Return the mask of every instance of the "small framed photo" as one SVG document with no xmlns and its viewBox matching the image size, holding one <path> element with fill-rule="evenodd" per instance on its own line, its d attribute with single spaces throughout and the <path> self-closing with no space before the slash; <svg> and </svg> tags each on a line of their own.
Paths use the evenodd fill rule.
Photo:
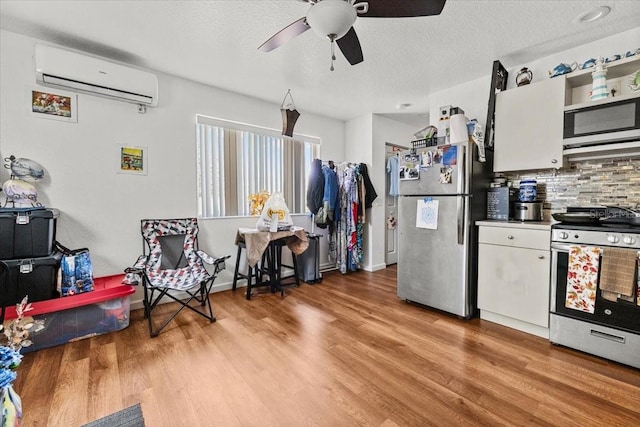
<svg viewBox="0 0 640 427">
<path fill-rule="evenodd" d="M 30 114 L 35 117 L 70 122 L 77 122 L 77 94 L 70 93 L 55 89 L 29 89 L 30 103 Z"/>
<path fill-rule="evenodd" d="M 147 175 L 148 171 L 148 156 L 147 158 L 148 151 L 147 147 L 138 146 L 123 144 L 117 144 L 117 172 L 125 174 Z"/>
</svg>

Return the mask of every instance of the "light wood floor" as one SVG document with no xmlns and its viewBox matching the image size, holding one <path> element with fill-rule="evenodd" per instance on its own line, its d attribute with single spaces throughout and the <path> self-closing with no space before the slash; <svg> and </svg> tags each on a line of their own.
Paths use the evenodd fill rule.
<svg viewBox="0 0 640 427">
<path fill-rule="evenodd" d="M 211 295 L 218 321 L 212 324 L 186 311 L 158 337 L 151 340 L 140 310 L 131 313 L 130 327 L 118 332 L 26 354 L 14 386 L 23 399 L 24 426 L 77 426 L 140 402 L 147 426 L 446 426 L 475 425 L 640 426 L 640 371 L 551 344 L 546 340 L 478 319 L 466 321 L 399 301 L 395 293 L 395 267 L 374 273 L 326 274 L 322 284 L 289 288 L 287 297 L 263 293 L 246 302 L 243 288 Z"/>
</svg>

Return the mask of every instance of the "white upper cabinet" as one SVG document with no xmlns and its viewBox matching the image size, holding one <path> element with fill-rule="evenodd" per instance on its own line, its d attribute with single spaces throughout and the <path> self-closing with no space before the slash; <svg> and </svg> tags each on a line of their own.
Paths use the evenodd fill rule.
<svg viewBox="0 0 640 427">
<path fill-rule="evenodd" d="M 563 167 L 563 111 L 565 103 L 565 77 L 555 77 L 500 92 L 496 97 L 495 119 L 494 172 L 557 168 Z"/>
</svg>

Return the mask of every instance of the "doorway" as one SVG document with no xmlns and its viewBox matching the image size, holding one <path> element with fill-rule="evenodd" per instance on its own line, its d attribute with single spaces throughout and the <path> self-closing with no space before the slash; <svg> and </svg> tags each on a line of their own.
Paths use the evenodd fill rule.
<svg viewBox="0 0 640 427">
<path fill-rule="evenodd" d="M 386 250 L 385 253 L 385 262 L 387 266 L 397 264 L 398 260 L 398 230 L 397 226 L 398 216 L 398 196 L 389 196 L 390 188 L 390 175 L 387 171 L 385 182 L 385 243 Z M 385 145 L 385 168 L 390 157 L 396 156 L 401 151 L 408 150 L 409 148 L 386 142 Z"/>
</svg>

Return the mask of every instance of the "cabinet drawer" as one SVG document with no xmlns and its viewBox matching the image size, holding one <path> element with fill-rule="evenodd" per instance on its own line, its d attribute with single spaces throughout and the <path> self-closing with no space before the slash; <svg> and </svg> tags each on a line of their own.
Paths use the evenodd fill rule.
<svg viewBox="0 0 640 427">
<path fill-rule="evenodd" d="M 525 229 L 501 227 L 495 227 L 479 226 L 479 243 L 492 244 L 506 246 L 527 248 L 545 250 L 549 250 L 550 246 L 550 231 L 546 230 Z"/>
</svg>

